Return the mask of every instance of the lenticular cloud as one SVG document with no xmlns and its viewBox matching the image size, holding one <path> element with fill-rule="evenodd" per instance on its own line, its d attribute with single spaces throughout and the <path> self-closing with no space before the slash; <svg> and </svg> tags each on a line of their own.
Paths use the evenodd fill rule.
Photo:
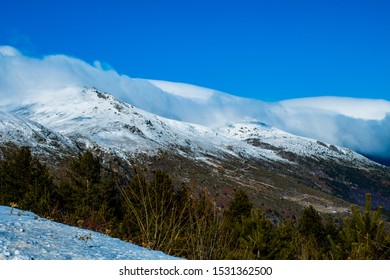
<svg viewBox="0 0 390 280">
<path fill-rule="evenodd" d="M 64 87 L 94 87 L 112 94 L 118 98 L 135 106 L 161 116 L 178 120 L 200 124 L 211 127 L 219 127 L 243 121 L 260 121 L 297 135 L 313 138 L 333 144 L 348 147 L 364 154 L 386 157 L 390 157 L 390 101 L 380 100 L 334 97 L 321 97 L 287 100 L 274 103 L 270 103 L 238 97 L 213 90 L 185 84 L 152 80 L 134 79 L 125 75 L 121 75 L 112 69 L 104 69 L 98 61 L 92 65 L 78 59 L 63 55 L 51 55 L 40 58 L 29 57 L 22 54 L 16 49 L 10 46 L 0 46 L 0 102 L 1 110 L 6 110 L 16 104 L 54 98 L 56 94 L 61 94 Z"/>
<path fill-rule="evenodd" d="M 334 108 L 330 107 L 320 109 L 316 106 L 306 105 L 303 99 L 301 106 L 297 107 L 287 104 L 279 103 L 279 107 L 269 108 L 270 110 L 264 118 L 269 124 L 294 134 L 320 140 L 329 143 L 350 148 L 358 152 L 372 156 L 383 157 L 390 157 L 390 111 L 382 110 L 378 106 L 378 111 L 374 111 L 378 102 L 382 107 L 390 106 L 390 102 L 382 100 L 370 100 L 366 103 L 366 107 L 362 105 L 356 107 L 356 112 L 352 112 L 352 117 L 349 113 L 351 108 L 346 108 L 344 112 L 339 105 L 346 101 L 343 97 L 339 101 Z M 352 103 L 360 103 L 360 99 L 351 99 Z M 340 98 L 333 97 L 332 102 L 336 101 Z M 355 116 L 360 113 L 363 116 Z"/>
</svg>

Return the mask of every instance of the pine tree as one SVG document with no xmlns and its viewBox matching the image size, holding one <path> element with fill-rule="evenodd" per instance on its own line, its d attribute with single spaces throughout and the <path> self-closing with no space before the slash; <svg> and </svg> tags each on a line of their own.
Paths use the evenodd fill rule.
<svg viewBox="0 0 390 280">
<path fill-rule="evenodd" d="M 87 150 L 86 152 L 80 153 L 76 159 L 73 159 L 70 165 L 70 170 L 73 175 L 73 180 L 74 178 L 75 183 L 88 189 L 91 185 L 99 183 L 101 179 L 100 174 L 102 167 L 100 163 L 100 159 L 97 157 L 95 157 L 91 151 Z"/>
<path fill-rule="evenodd" d="M 366 205 L 363 213 L 362 214 L 356 206 L 351 206 L 352 218 L 344 218 L 345 225 L 340 233 L 340 242 L 336 244 L 336 242 L 331 238 L 329 238 L 332 245 L 332 253 L 334 257 L 343 259 L 347 258 L 352 259 L 388 259 L 390 256 L 390 251 L 388 245 L 388 241 L 384 229 L 384 222 L 380 217 L 383 207 L 380 206 L 376 211 L 371 212 L 371 194 L 366 194 Z"/>
<path fill-rule="evenodd" d="M 32 172 L 33 158 L 30 149 L 27 147 L 23 147 L 19 148 L 15 146 L 3 151 L 4 156 L 4 160 L 0 164 L 0 187 L 1 197 L 0 199 L 2 204 L 7 204 L 11 202 L 19 203 L 21 199 L 24 195 L 28 186 L 31 182 L 33 180 L 32 176 Z"/>
<path fill-rule="evenodd" d="M 248 217 L 250 216 L 253 205 L 250 201 L 248 196 L 242 189 L 238 189 L 234 194 L 234 196 L 232 200 L 229 205 L 228 209 L 226 210 L 225 214 L 228 219 L 229 222 L 233 224 L 237 223 L 241 223 L 242 217 Z"/>
<path fill-rule="evenodd" d="M 111 228 L 118 219 L 122 217 L 122 210 L 120 198 L 120 193 L 114 173 L 110 171 L 105 171 L 100 161 L 100 158 L 88 150 L 79 154 L 65 165 L 66 173 L 61 177 L 60 184 L 61 194 L 64 206 L 63 211 L 71 222 L 90 229 L 96 230 L 100 230 L 104 228 Z"/>
<path fill-rule="evenodd" d="M 319 245 L 323 244 L 324 241 L 326 241 L 325 228 L 321 217 L 318 212 L 314 209 L 314 207 L 310 205 L 310 206 L 305 208 L 300 219 L 299 220 L 298 225 L 298 229 L 301 234 L 305 237 L 308 238 L 313 237 Z"/>
<path fill-rule="evenodd" d="M 276 235 L 275 227 L 270 220 L 266 218 L 264 214 L 257 209 L 252 209 L 252 210 L 249 216 L 242 216 L 242 222 L 240 230 L 239 245 L 239 255 L 236 255 L 236 257 L 246 259 L 270 259 L 274 258 L 275 250 L 276 248 L 271 245 Z"/>
<path fill-rule="evenodd" d="M 47 167 L 39 162 L 37 158 L 33 156 L 29 147 L 20 147 L 12 146 L 6 150 L 3 150 L 4 160 L 0 161 L 0 204 L 8 204 L 12 202 L 17 203 L 21 209 L 33 211 L 41 215 L 47 215 L 52 214 L 56 205 L 55 193 L 55 188 Z"/>
</svg>

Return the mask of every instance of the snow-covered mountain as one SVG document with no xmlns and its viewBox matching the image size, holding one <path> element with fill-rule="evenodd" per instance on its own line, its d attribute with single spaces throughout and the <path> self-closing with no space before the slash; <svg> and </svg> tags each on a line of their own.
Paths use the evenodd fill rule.
<svg viewBox="0 0 390 280">
<path fill-rule="evenodd" d="M 95 232 L 54 222 L 40 217 L 31 212 L 24 211 L 14 208 L 4 206 L 0 206 L 0 260 L 99 260 L 170 260 L 178 259 L 158 251 L 154 251 Z"/>
<path fill-rule="evenodd" d="M 5 128 L 18 123 L 18 129 L 10 129 L 18 135 L 6 137 L 26 143 L 29 138 L 32 146 L 40 145 L 39 141 L 54 146 L 60 143 L 70 148 L 77 147 L 76 143 L 88 147 L 101 149 L 124 157 L 143 153 L 153 155 L 160 150 L 167 150 L 191 158 L 207 161 L 207 157 L 213 156 L 219 158 L 230 156 L 238 158 L 253 158 L 274 161 L 289 162 L 274 150 L 276 149 L 291 152 L 300 156 L 315 156 L 327 159 L 339 159 L 347 162 L 352 160 L 366 166 L 374 165 L 372 162 L 348 149 L 325 144 L 318 141 L 292 135 L 275 128 L 256 122 L 246 122 L 218 128 L 211 128 L 204 126 L 182 122 L 161 117 L 142 110 L 120 100 L 107 93 L 101 92 L 94 88 L 67 87 L 56 91 L 52 91 L 50 99 L 41 95 L 28 101 L 14 102 L 12 106 L 8 106 L 9 113 L 1 113 L 9 119 L 4 119 Z M 261 142 L 269 146 L 257 145 Z M 57 141 L 53 142 L 55 136 Z"/>
<path fill-rule="evenodd" d="M 354 203 L 364 203 L 365 192 L 373 193 L 373 203 L 379 203 L 390 207 L 390 174 L 387 168 L 376 163 L 347 148 L 338 146 L 333 143 L 355 143 L 358 151 L 361 140 L 374 150 L 386 154 L 390 146 L 382 140 L 390 138 L 388 106 L 386 101 L 371 102 L 369 106 L 382 106 L 377 111 L 373 109 L 354 115 L 350 108 L 344 110 L 334 105 L 339 99 L 321 99 L 322 105 L 318 105 L 312 100 L 270 103 L 242 98 L 192 85 L 152 80 L 132 79 L 126 76 L 120 76 L 113 70 L 107 71 L 66 56 L 49 56 L 42 59 L 27 58 L 11 48 L 0 49 L 0 145 L 6 145 L 8 141 L 33 147 L 36 154 L 45 155 L 76 152 L 89 148 L 108 157 L 116 157 L 131 165 L 141 164 L 153 168 L 165 167 L 175 177 L 200 189 L 206 189 L 215 196 L 222 208 L 228 202 L 234 189 L 240 186 L 248 189 L 258 206 L 276 208 L 282 211 L 309 203 L 316 205 L 318 210 L 330 211 L 329 205 L 344 207 L 345 201 L 338 201 L 335 196 Z M 304 130 L 313 137 L 307 138 L 285 132 L 276 127 L 287 127 L 298 134 Z M 317 138 L 321 133 L 327 137 Z"/>
<path fill-rule="evenodd" d="M 322 97 L 299 99 L 270 103 L 238 97 L 217 91 L 187 84 L 153 80 L 133 79 L 125 75 L 120 75 L 112 69 L 104 70 L 97 61 L 93 66 L 80 60 L 62 55 L 52 55 L 36 58 L 26 56 L 10 46 L 1 46 L 0 51 L 0 105 L 12 105 L 15 101 L 33 99 L 39 96 L 43 98 L 50 99 L 53 92 L 57 92 L 66 87 L 95 87 L 102 91 L 108 92 L 117 98 L 138 108 L 166 118 L 203 125 L 212 128 L 217 128 L 246 121 L 257 120 L 290 133 L 319 140 L 330 144 L 347 147 L 364 154 L 380 157 L 390 157 L 390 147 L 388 143 L 390 136 L 390 102 L 386 100 L 379 100 L 333 97 Z"/>
<path fill-rule="evenodd" d="M 86 89 L 74 87 L 62 89 L 52 93 L 52 98 L 43 100 L 39 98 L 27 103 L 23 100 L 20 104 L 14 103 L 8 116 L 20 116 L 19 120 L 23 118 L 31 120 L 44 126 L 49 130 L 56 131 L 68 139 L 88 147 L 95 147 L 108 151 L 129 156 L 133 154 L 144 153 L 152 155 L 159 149 L 171 149 L 193 157 L 201 156 L 206 153 L 222 155 L 226 153 L 237 155 L 238 153 L 276 159 L 280 159 L 272 152 L 256 148 L 243 142 L 223 135 L 216 130 L 203 126 L 181 122 L 161 117 L 136 108 L 119 100 L 111 95 L 100 92 L 93 88 Z M 30 126 L 26 125 L 25 134 L 29 134 Z M 34 141 L 34 137 L 27 137 Z"/>
</svg>

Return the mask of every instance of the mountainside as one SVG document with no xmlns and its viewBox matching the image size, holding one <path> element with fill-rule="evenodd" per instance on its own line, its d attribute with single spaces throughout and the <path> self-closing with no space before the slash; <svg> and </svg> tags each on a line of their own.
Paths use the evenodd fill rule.
<svg viewBox="0 0 390 280">
<path fill-rule="evenodd" d="M 382 204 L 386 208 L 390 208 L 390 196 L 389 192 L 390 180 L 389 169 L 373 162 L 349 149 L 306 138 L 295 136 L 255 120 L 246 121 L 215 128 L 182 122 L 161 117 L 137 108 L 95 88 L 85 88 L 72 86 L 48 90 L 2 107 L 0 127 L 1 143 L 12 142 L 18 145 L 27 145 L 33 147 L 35 152 L 42 155 L 61 153 L 72 153 L 88 148 L 100 153 L 108 159 L 118 157 L 132 167 L 142 166 L 151 170 L 158 168 L 166 169 L 179 182 L 195 186 L 195 192 L 206 188 L 220 207 L 225 207 L 231 198 L 233 191 L 239 187 L 245 188 L 251 196 L 256 206 L 266 209 L 271 209 L 282 215 L 297 214 L 304 205 L 312 204 L 319 211 L 329 213 L 348 212 L 348 203 L 363 204 L 365 192 L 373 192 L 373 205 Z"/>
<path fill-rule="evenodd" d="M 59 155 L 70 150 L 77 150 L 77 149 L 73 142 L 59 133 L 47 128 L 40 124 L 22 117 L 19 117 L 14 114 L 0 111 L 0 145 L 11 143 L 21 146 L 29 146 L 35 151 L 42 154 L 55 154 Z"/>
</svg>

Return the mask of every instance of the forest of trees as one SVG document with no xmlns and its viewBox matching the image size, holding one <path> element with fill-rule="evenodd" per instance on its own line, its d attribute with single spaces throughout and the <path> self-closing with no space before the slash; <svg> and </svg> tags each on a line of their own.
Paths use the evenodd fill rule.
<svg viewBox="0 0 390 280">
<path fill-rule="evenodd" d="M 227 208 L 222 210 L 216 207 L 206 191 L 196 195 L 187 186 L 176 187 L 166 172 L 157 169 L 153 174 L 142 174 L 133 170 L 130 179 L 105 168 L 98 157 L 89 151 L 81 153 L 76 157 L 64 160 L 60 167 L 49 167 L 39 161 L 27 147 L 13 147 L 1 150 L 3 156 L 0 162 L 0 205 L 17 205 L 19 209 L 32 211 L 41 216 L 52 220 L 93 230 L 150 248 L 163 251 L 169 254 L 189 259 L 390 259 L 390 235 L 385 230 L 385 222 L 380 218 L 382 207 L 372 212 L 370 202 L 372 197 L 367 193 L 366 206 L 362 211 L 355 206 L 350 207 L 352 214 L 336 221 L 330 217 L 324 221 L 318 212 L 310 206 L 304 209 L 300 217 L 295 221 L 284 220 L 275 224 L 261 210 L 254 208 L 244 189 L 238 189 Z"/>
</svg>

